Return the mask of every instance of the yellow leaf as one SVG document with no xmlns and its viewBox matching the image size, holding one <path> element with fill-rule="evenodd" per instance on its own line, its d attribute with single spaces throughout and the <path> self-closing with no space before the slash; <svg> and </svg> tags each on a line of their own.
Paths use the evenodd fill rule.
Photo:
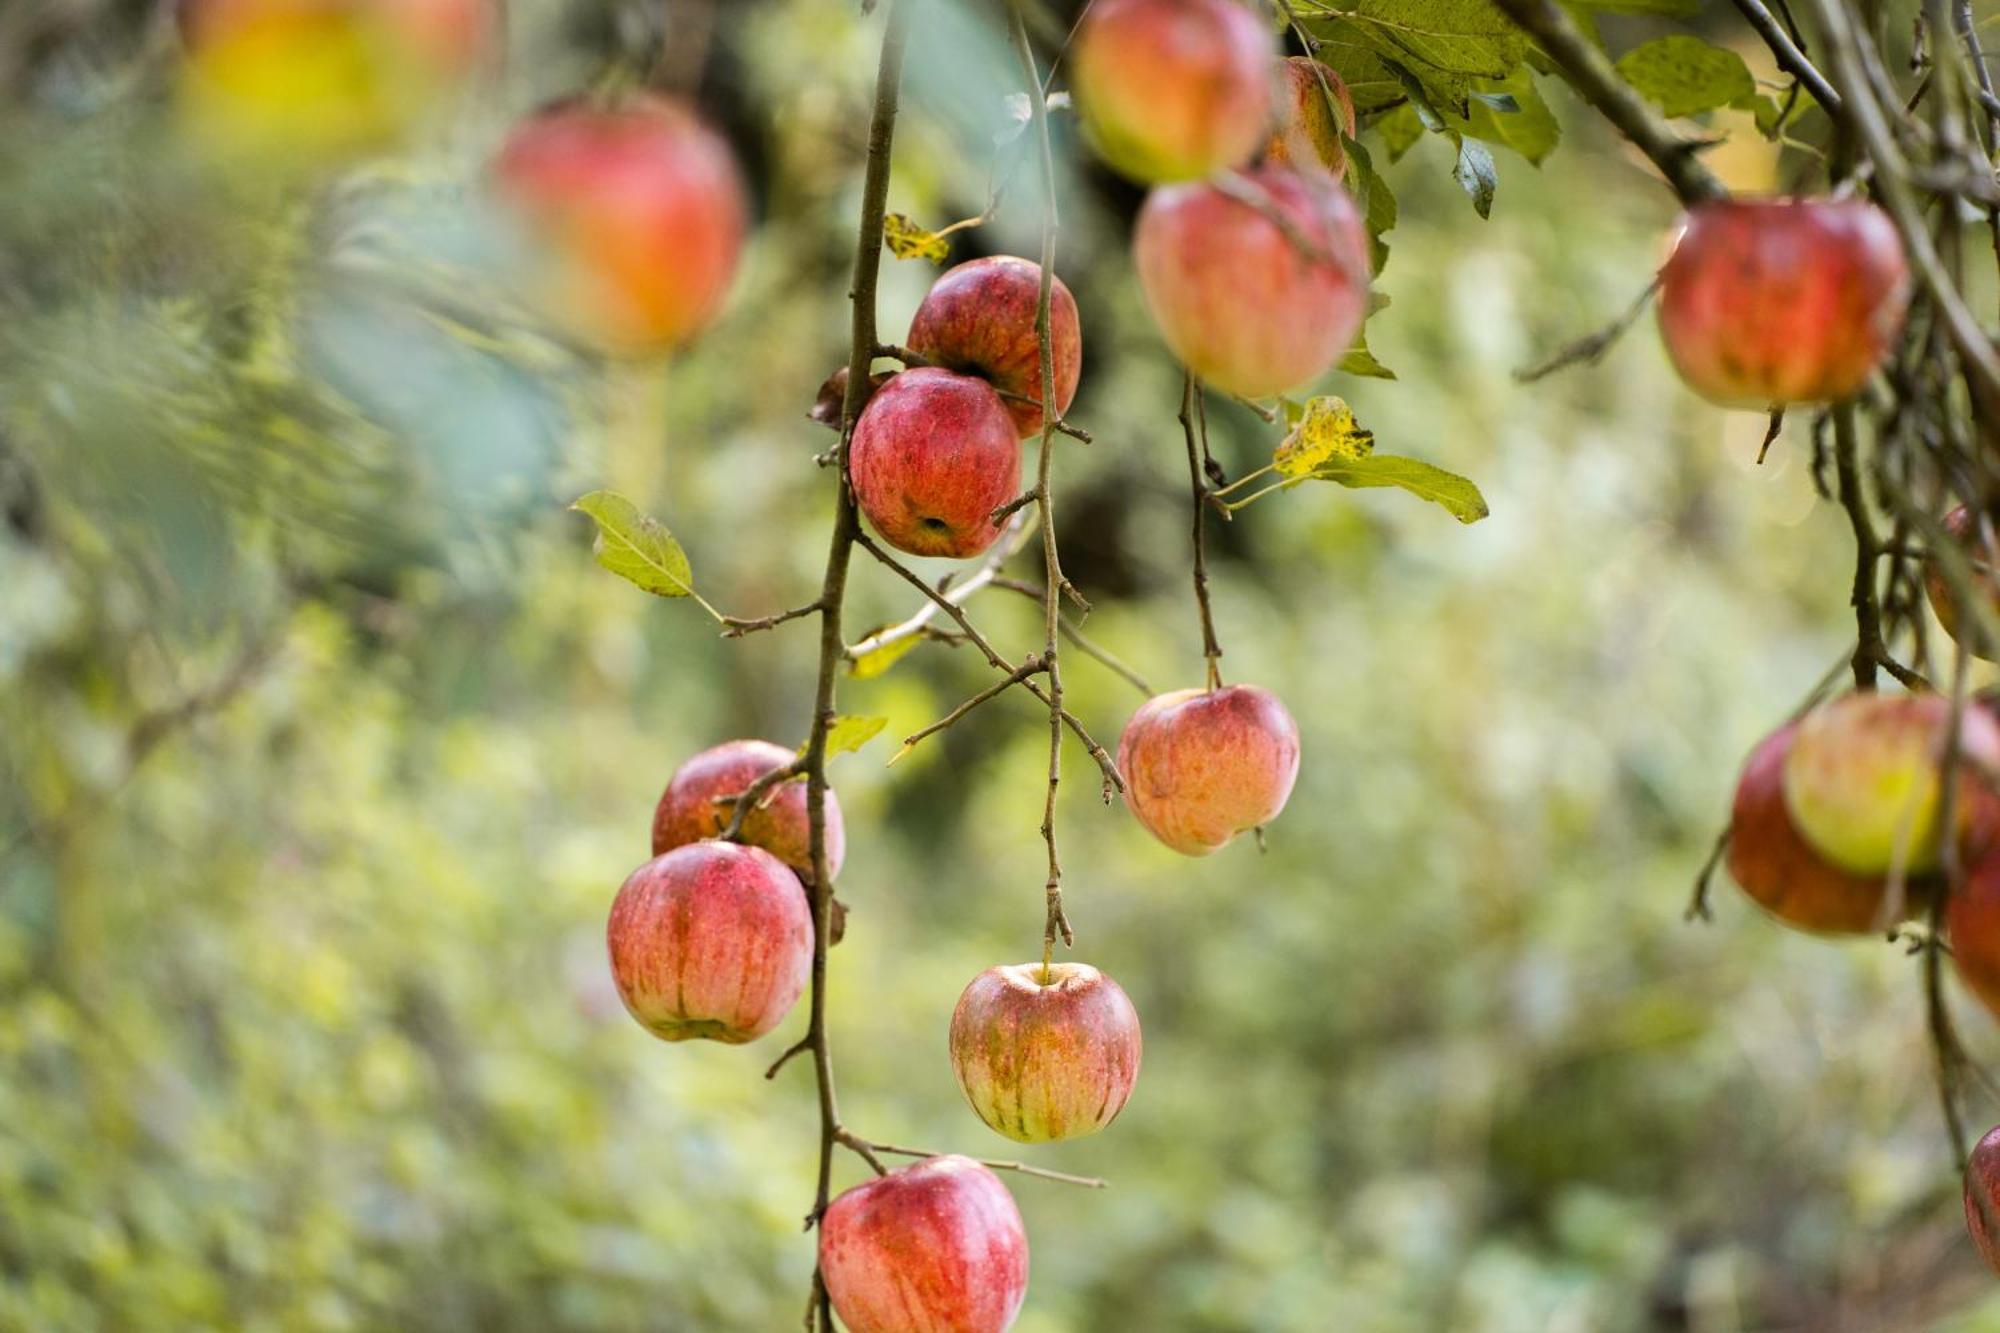
<svg viewBox="0 0 2000 1333">
<path fill-rule="evenodd" d="M 850 671 L 854 678 L 860 680 L 870 679 L 881 675 L 887 671 L 902 657 L 918 646 L 923 641 L 919 634 L 910 634 L 859 654 L 850 662 Z"/>
<path fill-rule="evenodd" d="M 886 727 L 889 719 L 881 716 L 868 717 L 844 715 L 833 718 L 827 728 L 825 753 L 828 759 L 840 753 L 858 750 Z M 808 745 L 802 745 L 797 752 L 802 759 L 805 755 Z"/>
<path fill-rule="evenodd" d="M 923 227 L 908 217 L 898 213 L 891 213 L 884 217 L 883 227 L 884 240 L 892 254 L 901 259 L 923 258 L 941 266 L 949 257 L 949 245 L 942 236 Z"/>
<path fill-rule="evenodd" d="M 1291 478 L 1303 478 L 1324 463 L 1335 460 L 1353 460 L 1367 457 L 1374 449 L 1374 434 L 1359 425 L 1350 407 L 1338 396 L 1317 396 L 1305 403 L 1303 416 L 1274 452 L 1273 461 L 1280 475 Z"/>
</svg>

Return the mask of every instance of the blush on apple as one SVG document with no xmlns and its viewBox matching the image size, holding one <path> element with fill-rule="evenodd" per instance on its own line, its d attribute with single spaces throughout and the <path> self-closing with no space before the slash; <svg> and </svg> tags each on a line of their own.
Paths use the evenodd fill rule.
<svg viewBox="0 0 2000 1333">
<path fill-rule="evenodd" d="M 674 848 L 721 835 L 734 811 L 730 799 L 770 772 L 791 765 L 797 757 L 793 751 L 768 741 L 746 739 L 715 746 L 690 758 L 675 771 L 656 805 L 651 846 L 656 856 Z M 740 841 L 769 851 L 809 881 L 812 875 L 807 791 L 803 781 L 785 781 L 768 790 L 746 814 L 739 831 Z M 844 827 L 837 796 L 829 789 L 825 807 L 825 840 L 829 874 L 837 879 L 844 857 Z"/>
<path fill-rule="evenodd" d="M 669 1042 L 704 1038 L 738 1045 L 766 1034 L 782 1020 L 800 996 L 811 969 L 813 924 L 801 882 L 784 863 L 760 848 L 706 840 L 671 850 L 635 870 L 619 891 L 608 918 L 607 939 L 613 977 L 629 1012 L 649 1031 Z"/>
<path fill-rule="evenodd" d="M 949 1051 L 958 1082 L 972 1108 L 991 1129 L 1020 1142 L 1039 1143 L 1088 1135 L 1108 1125 L 1127 1103 L 1138 1074 L 1142 1044 L 1138 1017 L 1129 999 L 1116 982 L 1084 963 L 1034 963 L 989 968 L 974 978 L 961 995 L 949 1026 Z"/>
<path fill-rule="evenodd" d="M 1237 177 L 1238 187 L 1262 194 L 1264 207 L 1243 201 L 1209 181 L 1157 188 L 1140 211 L 1133 245 L 1140 283 L 1154 321 L 1174 355 L 1196 376 L 1222 390 L 1250 399 L 1289 390 L 1325 372 L 1348 350 L 1366 315 L 1369 283 L 1368 243 L 1361 218 L 1344 188 L 1325 173 L 1269 164 Z"/>
<path fill-rule="evenodd" d="M 1347 163 L 1343 135 L 1351 139 L 1357 132 L 1357 118 L 1351 95 L 1339 75 L 1323 63 L 1306 56 L 1293 56 L 1280 62 L 1279 125 L 1265 146 L 1264 160 L 1302 170 L 1323 169 L 1338 180 L 1344 176 Z M 1327 102 L 1329 90 L 1338 108 L 1338 118 Z"/>
<path fill-rule="evenodd" d="M 2000 578 L 1996 578 L 1993 559 L 1972 508 L 1961 506 L 1951 511 L 1942 522 L 1948 536 L 1959 545 L 1971 570 L 1971 583 L 1994 617 L 2000 618 Z M 1943 627 L 1951 637 L 1977 656 L 1991 660 L 1996 657 L 1996 649 L 1980 632 L 1962 636 L 1958 605 L 1940 561 L 1933 555 L 1926 560 L 1926 590 L 1930 604 Z"/>
<path fill-rule="evenodd" d="M 587 342 L 621 354 L 649 355 L 683 344 L 710 324 L 725 301 L 744 240 L 748 204 L 730 147 L 682 103 L 649 94 L 613 106 L 566 101 L 537 113 L 512 131 L 493 168 L 500 196 L 524 222 L 540 261 L 531 279 L 535 299 L 558 325 Z"/>
<path fill-rule="evenodd" d="M 1190 856 L 1208 855 L 1241 833 L 1266 824 L 1282 810 L 1296 780 L 1300 755 L 1299 735 L 1293 718 L 1275 696 L 1256 686 L 1236 685 L 1212 690 L 1186 689 L 1148 699 L 1128 722 L 1119 744 L 1118 767 L 1125 779 L 1125 802 L 1138 819 L 1166 846 Z"/>
<path fill-rule="evenodd" d="M 932 366 L 902 371 L 876 390 L 856 423 L 848 453 L 848 468 L 857 504 L 883 539 L 899 550 L 918 555 L 963 558 L 985 551 L 1001 533 L 991 516 L 995 508 L 1014 498 L 1020 487 L 1020 448 L 1015 423 L 994 388 L 983 380 Z"/>
<path fill-rule="evenodd" d="M 1990 855 L 1978 860 L 1946 901 L 1945 924 L 1953 969 L 1967 989 L 1994 1015 L 2000 1018 L 2000 855 Z"/>
<path fill-rule="evenodd" d="M 1190 180 L 1245 162 L 1260 144 L 1272 120 L 1275 44 L 1269 25 L 1248 6 L 1225 0 L 1094 0 L 1083 12 L 1073 45 L 1074 90 L 1084 127 L 1098 153 L 1119 172 L 1144 183 Z"/>
<path fill-rule="evenodd" d="M 955 266 L 939 278 L 916 311 L 908 336 L 908 346 L 932 365 L 986 379 L 1000 392 L 1020 436 L 1038 435 L 1042 431 L 1040 354 L 1037 327 L 1041 271 L 1039 264 L 1009 255 L 974 260 Z M 1066 411 L 1077 390 L 1082 358 L 1077 306 L 1069 288 L 1057 277 L 1051 285 L 1050 330 L 1054 367 L 1054 399 L 1058 415 Z"/>
<path fill-rule="evenodd" d="M 930 1158 L 845 1191 L 829 1205 L 819 1227 L 819 1266 L 833 1309 L 850 1333 L 1001 1333 L 1012 1325 L 1026 1297 L 1029 1259 L 1024 1226 L 1012 1196 L 991 1169 L 961 1155 Z"/>
<path fill-rule="evenodd" d="M 1658 321 L 1670 356 L 1688 386 L 1719 405 L 1764 408 L 1791 403 L 1839 401 L 1857 393 L 1890 353 L 1903 327 L 1911 283 L 1900 239 L 1891 220 L 1865 199 L 1730 199 L 1699 204 L 1686 213 L 1672 254 L 1661 272 Z"/>
</svg>

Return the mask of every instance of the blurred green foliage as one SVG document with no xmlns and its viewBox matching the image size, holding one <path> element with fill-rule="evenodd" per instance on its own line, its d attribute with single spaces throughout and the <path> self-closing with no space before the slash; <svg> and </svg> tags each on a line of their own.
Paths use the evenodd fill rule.
<svg viewBox="0 0 2000 1333">
<path fill-rule="evenodd" d="M 799 625 L 730 643 L 689 603 L 652 600 L 594 566 L 575 495 L 614 485 L 669 522 L 722 610 L 756 616 L 811 597 L 832 497 L 807 406 L 846 346 L 845 286 L 876 25 L 827 0 L 722 6 L 700 96 L 736 138 L 760 193 L 760 227 L 725 320 L 667 367 L 603 367 L 545 340 L 505 307 L 476 211 L 478 166 L 513 114 L 579 82 L 632 25 L 630 11 L 514 5 L 511 77 L 432 149 L 306 188 L 225 177 L 179 153 L 158 92 L 167 51 L 119 6 L 95 5 L 6 103 L 0 139 L 0 1330 L 791 1328 L 804 1303 L 816 1113 L 804 1065 L 760 1077 L 800 1020 L 754 1049 L 659 1045 L 621 1014 L 601 957 L 603 912 L 646 846 L 650 802 L 682 756 L 733 735 L 804 736 L 814 647 Z M 1509 370 L 1626 307 L 1653 267 L 1667 202 L 1562 96 L 1566 148 L 1538 171 L 1507 155 L 1490 224 L 1465 206 L 1447 142 L 1417 142 L 1389 173 L 1403 206 L 1370 344 L 1398 380 L 1333 379 L 1382 446 L 1475 477 L 1494 513 L 1469 529 L 1397 492 L 1301 487 L 1214 531 L 1225 674 L 1277 690 L 1304 730 L 1305 772 L 1269 846 L 1182 860 L 1105 806 L 1077 749 L 1060 806 L 1079 955 L 1122 980 L 1147 1025 L 1145 1073 L 1115 1128 L 1033 1158 L 1114 1181 L 1103 1194 L 1014 1179 L 1035 1250 L 1024 1333 L 1144 1330 L 2000 1329 L 2000 1305 L 1965 1241 L 1932 1092 L 1914 962 L 1885 944 L 1826 944 L 1781 932 L 1720 884 L 1712 928 L 1679 919 L 1743 753 L 1844 651 L 1845 533 L 1811 491 L 1809 442 L 1792 433 L 1757 467 L 1762 418 L 1715 413 L 1678 388 L 1644 325 L 1598 366 L 1523 388 Z M 943 1054 L 949 1007 L 977 969 L 1030 956 L 1041 930 L 1041 723 L 1017 692 L 885 768 L 887 739 L 834 762 L 849 829 L 848 938 L 833 954 L 831 1026 L 848 1122 L 887 1141 L 1010 1156 L 961 1104 Z M 1166 689 L 1198 679 L 1176 375 L 1145 320 L 1123 246 L 1132 194 L 1087 167 L 1065 124 L 1063 272 L 1084 308 L 1086 447 L 1060 440 L 1058 518 L 1094 636 Z M 890 205 L 932 226 L 981 210 L 1009 67 L 982 9 L 932 1 L 919 24 Z M 972 653 L 928 644 L 840 698 L 905 735 L 988 682 Z M 1074 709 L 1108 742 L 1139 694 L 1082 659 L 1067 670 Z M 1215 441 L 1232 476 L 1265 462 L 1280 430 L 1218 402 Z M 1020 186 L 957 254 L 1031 246 L 1037 204 Z M 855 632 L 914 610 L 906 589 L 861 561 L 849 614 Z M 1036 642 L 1035 607 L 998 591 L 976 600 L 978 619 L 1016 652 Z M 888 260 L 882 327 L 899 333 L 935 270 Z M 1993 1025 L 1961 1004 L 1974 1048 L 2000 1053 Z"/>
</svg>

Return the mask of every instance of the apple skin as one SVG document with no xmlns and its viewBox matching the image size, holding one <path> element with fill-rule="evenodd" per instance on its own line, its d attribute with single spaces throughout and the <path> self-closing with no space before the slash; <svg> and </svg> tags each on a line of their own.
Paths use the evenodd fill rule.
<svg viewBox="0 0 2000 1333">
<path fill-rule="evenodd" d="M 1002 1333 L 1013 1324 L 1026 1298 L 1029 1259 L 1024 1224 L 1009 1192 L 992 1170 L 970 1159 L 953 1155 L 929 1158 L 845 1191 L 830 1203 L 819 1225 L 819 1265 L 832 1307 L 850 1333 Z"/>
<path fill-rule="evenodd" d="M 1944 920 L 1951 951 L 1951 962 L 1961 981 L 1996 1018 L 2000 1018 L 2000 855 L 1982 857 L 1972 867 L 1962 884 L 1948 896 Z"/>
<path fill-rule="evenodd" d="M 1302 170 L 1323 169 L 1337 181 L 1344 177 L 1347 161 L 1342 135 L 1352 139 L 1357 132 L 1357 120 L 1351 94 L 1338 74 L 1321 62 L 1305 56 L 1292 56 L 1280 61 L 1279 126 L 1265 146 L 1264 160 Z M 1338 121 L 1328 107 L 1325 90 L 1330 89 L 1339 108 Z"/>
<path fill-rule="evenodd" d="M 1277 54 L 1272 30 L 1249 6 L 1228 0 L 1095 0 L 1083 15 L 1072 50 L 1073 87 L 1084 128 L 1098 154 L 1117 171 L 1144 184 L 1190 180 L 1245 163 L 1264 140 L 1273 118 Z"/>
<path fill-rule="evenodd" d="M 908 554 L 965 558 L 986 550 L 1001 534 L 991 517 L 993 509 L 1014 498 L 1020 487 L 1020 448 L 1015 423 L 995 390 L 986 381 L 933 366 L 902 371 L 874 392 L 856 424 L 848 452 L 849 473 L 858 505 L 885 542 Z"/>
<path fill-rule="evenodd" d="M 1903 326 L 1910 290 L 1909 272 L 1896 228 L 1881 210 L 1862 199 L 1712 200 L 1686 212 L 1674 250 L 1661 272 L 1659 323 L 1669 355 L 1685 382 L 1699 394 L 1721 405 L 1760 408 L 1791 403 L 1840 401 L 1858 392 L 1891 352 Z"/>
<path fill-rule="evenodd" d="M 669 98 L 641 94 L 613 107 L 566 101 L 536 113 L 511 132 L 493 167 L 499 197 L 519 217 L 539 253 L 530 282 L 535 301 L 560 328 L 589 343 L 620 355 L 649 356 L 686 343 L 714 321 L 728 294 L 744 241 L 748 208 L 739 170 L 729 146 L 687 107 Z"/>
<path fill-rule="evenodd" d="M 1040 359 L 1036 317 L 1039 306 L 1040 265 L 1013 256 L 995 256 L 959 264 L 938 278 L 913 317 L 907 341 L 910 348 L 935 366 L 985 379 L 1004 395 L 1003 402 L 1022 438 L 1042 431 Z M 1058 276 L 1052 283 L 1050 303 L 1055 405 L 1059 415 L 1067 410 L 1077 390 L 1082 354 L 1077 305 L 1071 292 Z"/>
<path fill-rule="evenodd" d="M 1360 215 L 1343 187 L 1323 172 L 1300 172 L 1284 166 L 1262 166 L 1246 176 L 1318 251 L 1310 256 L 1264 213 L 1205 182 L 1161 187 L 1150 194 L 1139 214 L 1134 237 L 1135 262 L 1148 307 L 1168 347 L 1197 377 L 1225 391 L 1252 399 L 1288 390 L 1325 372 L 1348 350 L 1366 315 L 1369 280 L 1368 242 Z"/>
<path fill-rule="evenodd" d="M 977 1115 L 996 1132 L 1023 1143 L 1040 1143 L 1091 1135 L 1113 1121 L 1129 1099 L 1139 1071 L 1142 1043 L 1138 1016 L 1122 987 L 1092 966 L 1076 963 L 1034 963 L 989 968 L 974 978 L 959 998 L 949 1029 L 949 1053 L 960 1087 Z"/>
<path fill-rule="evenodd" d="M 2000 1127 L 1995 1127 L 1982 1137 L 1969 1155 L 1963 1190 L 1963 1199 L 1969 1233 L 1981 1255 L 1996 1274 L 2000 1274 L 2000 1240 L 1986 1222 L 1989 1217 L 2000 1225 Z"/>
<path fill-rule="evenodd" d="M 690 758 L 673 773 L 656 806 L 651 846 L 655 857 L 680 846 L 720 836 L 734 809 L 716 798 L 734 796 L 771 771 L 791 765 L 797 757 L 794 751 L 768 741 L 743 739 L 712 747 Z M 809 882 L 813 873 L 806 785 L 801 781 L 785 781 L 765 793 L 758 804 L 747 812 L 740 830 L 740 841 L 772 853 Z M 825 844 L 830 877 L 837 878 L 844 859 L 844 826 L 837 797 L 828 790 L 825 811 Z"/>
<path fill-rule="evenodd" d="M 1144 826 L 1169 848 L 1190 856 L 1209 855 L 1243 832 L 1270 822 L 1284 808 L 1297 776 L 1300 757 L 1299 735 L 1293 718 L 1275 696 L 1256 686 L 1236 685 L 1211 690 L 1187 689 L 1156 696 L 1142 705 L 1125 727 L 1118 748 L 1118 767 L 1125 780 L 1125 803 Z"/>
<path fill-rule="evenodd" d="M 1870 691 L 1846 694 L 1814 710 L 1798 723 L 1784 766 L 1782 784 L 1786 808 L 1801 838 L 1833 866 L 1857 875 L 1886 875 L 1899 863 L 1907 874 L 1920 875 L 1938 868 L 1940 773 L 1952 703 L 1940 695 L 1886 695 Z M 1984 824 L 1993 797 L 1978 773 L 2000 765 L 2000 726 L 1984 708 L 1967 706 L 1960 729 L 1960 798 L 1955 805 L 1962 837 Z"/>
<path fill-rule="evenodd" d="M 1759 742 L 1746 762 L 1735 793 L 1726 862 L 1730 875 L 1758 906 L 1783 923 L 1805 931 L 1827 934 L 1864 934 L 1885 931 L 1896 922 L 1885 917 L 1885 877 L 1852 874 L 1828 863 L 1801 838 L 1785 805 L 1782 778 L 1797 726 L 1790 722 Z M 1923 883 L 1919 881 L 1907 885 L 1909 905 L 1921 904 Z"/>
<path fill-rule="evenodd" d="M 1992 558 L 1986 551 L 1971 509 L 1961 505 L 1946 516 L 1942 523 L 1949 536 L 1958 543 L 1973 566 L 1975 585 L 1982 590 L 1994 615 L 2000 618 L 2000 579 L 1994 575 Z M 1930 604 L 1945 631 L 1969 652 L 1988 660 L 1995 660 L 1993 646 L 1982 643 L 1978 634 L 1961 639 L 1957 606 L 1942 568 L 1934 558 L 1926 561 L 1926 590 Z"/>
<path fill-rule="evenodd" d="M 665 1040 L 711 1039 L 734 1045 L 749 1042 L 769 1032 L 786 1016 L 801 994 L 811 969 L 813 926 L 805 892 L 793 871 L 764 849 L 717 841 L 703 841 L 676 848 L 642 865 L 622 885 L 611 910 L 606 934 L 613 978 L 629 1012 L 644 1028 Z"/>
</svg>

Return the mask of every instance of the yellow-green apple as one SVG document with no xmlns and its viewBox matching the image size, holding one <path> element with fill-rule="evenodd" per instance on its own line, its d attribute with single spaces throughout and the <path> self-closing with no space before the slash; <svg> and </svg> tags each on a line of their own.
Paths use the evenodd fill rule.
<svg viewBox="0 0 2000 1333">
<path fill-rule="evenodd" d="M 819 1265 L 828 1296 L 849 1333 L 1002 1333 L 1012 1325 L 1026 1297 L 1029 1259 L 1024 1226 L 1012 1197 L 993 1171 L 971 1159 L 954 1155 L 929 1158 L 845 1191 L 829 1205 L 819 1225 Z"/>
<path fill-rule="evenodd" d="M 1117 1117 L 1131 1094 L 1139 1069 L 1142 1045 L 1138 1017 L 1129 999 L 1116 982 L 1085 963 L 1030 963 L 990 968 L 974 978 L 959 998 L 949 1029 L 949 1049 L 954 1072 L 971 1107 L 987 1125 L 1008 1138 L 1029 1144 L 1095 1134 Z"/>
<path fill-rule="evenodd" d="M 1968 1159 L 1963 1188 L 1963 1199 L 1968 1229 L 1977 1249 L 1990 1268 L 2000 1274 L 2000 1126 L 1988 1131 L 1976 1144 Z"/>
<path fill-rule="evenodd" d="M 1846 694 L 1812 711 L 1798 723 L 1784 764 L 1782 784 L 1786 808 L 1803 840 L 1834 866 L 1857 875 L 1923 874 L 1939 865 L 1941 776 L 1951 725 L 1952 701 L 1936 694 L 1890 695 L 1869 691 Z M 1958 734 L 1959 778 L 1955 836 L 1969 835 L 1990 805 L 1992 789 L 1985 776 L 2000 766 L 2000 726 L 1983 707 L 1964 708 Z"/>
<path fill-rule="evenodd" d="M 763 776 L 794 764 L 796 752 L 768 741 L 746 739 L 728 742 L 698 753 L 675 770 L 656 805 L 651 845 L 655 856 L 680 846 L 721 835 L 733 815 L 734 798 Z M 804 781 L 786 780 L 767 790 L 747 812 L 739 831 L 739 841 L 767 850 L 810 881 L 812 871 L 807 793 Z M 838 799 L 829 789 L 825 807 L 825 844 L 830 876 L 837 878 L 844 858 L 844 828 Z"/>
<path fill-rule="evenodd" d="M 712 1039 L 734 1045 L 754 1040 L 775 1028 L 798 999 L 811 968 L 813 924 L 799 877 L 764 849 L 717 840 L 680 846 L 644 864 L 624 882 L 612 907 L 606 931 L 612 974 L 627 1009 L 648 1031 L 666 1040 Z"/>
<path fill-rule="evenodd" d="M 222 149 L 290 163 L 306 163 L 387 146 L 410 131 L 489 54 L 497 25 L 490 0 L 181 0 L 174 11 L 188 58 L 181 72 L 181 105 L 195 131 Z"/>
<path fill-rule="evenodd" d="M 1243 832 L 1266 824 L 1284 808 L 1297 776 L 1300 754 L 1299 734 L 1294 719 L 1274 695 L 1256 686 L 1238 685 L 1208 690 L 1188 689 L 1156 696 L 1143 704 L 1126 725 L 1119 744 L 1118 767 L 1125 780 L 1125 802 L 1142 823 L 1166 846 L 1193 857 L 1210 854 Z"/>
<path fill-rule="evenodd" d="M 1243 397 L 1257 397 L 1288 390 L 1325 372 L 1346 352 L 1366 315 L 1369 280 L 1368 241 L 1359 215 L 1345 188 L 1325 173 L 1269 164 L 1235 177 L 1234 194 L 1209 181 L 1161 187 L 1151 192 L 1136 221 L 1134 253 L 1141 286 L 1154 320 L 1170 349 L 1199 379 Z M 1256 204 L 1236 196 L 1246 191 L 1259 198 Z"/>
<path fill-rule="evenodd" d="M 1724 406 L 1767 407 L 1789 403 L 1838 401 L 1854 395 L 1888 356 L 1903 327 L 1911 285 L 1904 252 L 1895 226 L 1879 208 L 1860 199 L 1728 199 L 1698 204 L 1685 214 L 1671 255 L 1661 272 L 1658 320 L 1670 357 L 1689 387 Z"/>
<path fill-rule="evenodd" d="M 1276 56 L 1273 34 L 1263 16 L 1235 0 L 1096 0 L 1085 9 L 1076 34 L 1072 58 L 1073 86 L 1082 122 L 1098 153 L 1117 171 L 1143 183 L 1189 180 L 1244 163 L 1262 143 L 1272 121 Z"/>
<path fill-rule="evenodd" d="M 573 100 L 537 112 L 511 132 L 493 168 L 499 195 L 523 223 L 535 251 L 529 289 L 547 315 L 572 335 L 619 354 L 649 355 L 686 343 L 715 319 L 727 295 L 743 244 L 748 206 L 737 166 L 729 146 L 685 105 L 665 97 L 643 94 L 612 106 Z"/>
<path fill-rule="evenodd" d="M 1995 617 L 2000 617 L 2000 579 L 1996 579 L 1993 560 L 1972 509 L 1961 505 L 1946 516 L 1943 525 L 1951 539 L 1959 545 L 1971 570 L 1971 581 Z M 1978 633 L 1962 638 L 1957 603 L 1940 561 L 1934 555 L 1926 560 L 1926 586 L 1929 602 L 1946 632 L 1970 652 L 1990 660 L 1995 657 L 1995 646 Z"/>
<path fill-rule="evenodd" d="M 1727 855 L 1728 871 L 1749 897 L 1778 920 L 1804 930 L 1822 933 L 1869 933 L 1887 930 L 1892 925 L 1884 875 L 1856 875 L 1832 865 L 1801 838 L 1784 803 L 1783 772 L 1797 726 L 1790 722 L 1759 742 L 1746 763 L 1735 792 Z M 1909 884 L 1905 903 L 1921 902 L 1922 880 Z"/>
<path fill-rule="evenodd" d="M 933 365 L 986 379 L 1001 393 L 1020 436 L 1038 435 L 1042 428 L 1040 355 L 1036 319 L 1039 306 L 1040 265 L 1024 259 L 1001 255 L 958 264 L 939 278 L 914 314 L 907 345 Z M 1066 410 L 1076 393 L 1082 358 L 1077 308 L 1073 295 L 1059 277 L 1051 285 L 1050 331 L 1054 368 L 1054 399 L 1058 416 Z"/>
<path fill-rule="evenodd" d="M 1324 169 L 1337 180 L 1344 176 L 1347 160 L 1342 136 L 1352 139 L 1357 131 L 1357 118 L 1351 95 L 1340 75 L 1321 62 L 1301 55 L 1282 60 L 1278 102 L 1278 127 L 1265 146 L 1264 160 L 1303 169 Z M 1327 98 L 1329 90 L 1338 109 L 1337 117 Z"/>
<path fill-rule="evenodd" d="M 933 366 L 899 372 L 874 392 L 856 424 L 848 451 L 848 470 L 858 505 L 884 540 L 900 550 L 919 555 L 961 558 L 982 553 L 1000 535 L 991 512 L 1016 495 L 1020 485 L 1020 450 L 1015 423 L 994 388 L 984 380 Z"/>
</svg>

